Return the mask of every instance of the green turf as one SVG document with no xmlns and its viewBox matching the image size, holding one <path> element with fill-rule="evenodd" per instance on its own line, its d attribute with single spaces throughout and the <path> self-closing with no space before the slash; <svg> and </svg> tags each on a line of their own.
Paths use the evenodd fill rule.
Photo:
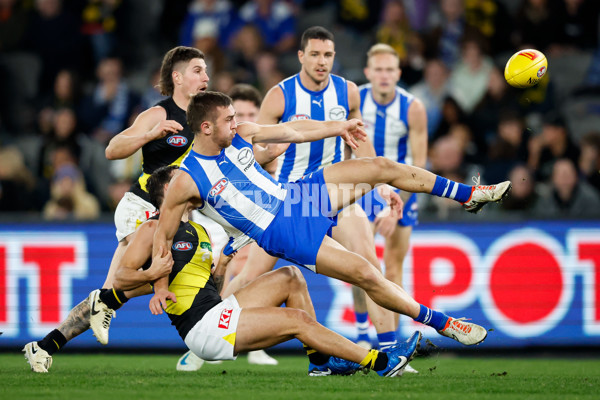
<svg viewBox="0 0 600 400">
<path fill-rule="evenodd" d="M 411 364 L 422 372 L 417 375 L 407 374 L 401 378 L 382 379 L 372 372 L 366 376 L 362 374 L 346 377 L 325 377 L 311 378 L 306 375 L 307 361 L 305 357 L 278 356 L 279 367 L 251 366 L 243 356 L 238 361 L 215 365 L 205 365 L 197 372 L 177 372 L 174 368 L 178 355 L 95 355 L 57 354 L 49 374 L 33 374 L 21 354 L 0 354 L 0 399 L 68 399 L 89 400 L 144 399 L 179 400 L 191 398 L 212 400 L 223 399 L 281 399 L 288 400 L 345 399 L 424 399 L 431 400 L 462 399 L 596 399 L 600 398 L 600 360 L 537 358 L 479 358 L 433 356 L 414 360 Z"/>
</svg>

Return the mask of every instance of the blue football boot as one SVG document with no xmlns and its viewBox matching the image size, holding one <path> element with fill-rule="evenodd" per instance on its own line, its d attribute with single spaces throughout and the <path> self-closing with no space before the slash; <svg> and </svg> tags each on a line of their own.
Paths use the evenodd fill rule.
<svg viewBox="0 0 600 400">
<path fill-rule="evenodd" d="M 308 374 L 310 376 L 319 376 L 342 375 L 352 375 L 361 369 L 362 369 L 361 365 L 353 362 L 349 361 L 336 357 L 331 356 L 325 364 L 321 365 L 316 365 L 312 363 L 309 363 Z"/>
<path fill-rule="evenodd" d="M 380 371 L 376 371 L 379 376 L 386 377 L 392 377 L 402 375 L 404 369 L 407 365 L 409 361 L 413 359 L 422 336 L 421 331 L 417 331 L 406 341 L 393 346 L 388 351 L 384 352 L 388 355 L 388 362 L 386 368 Z"/>
</svg>

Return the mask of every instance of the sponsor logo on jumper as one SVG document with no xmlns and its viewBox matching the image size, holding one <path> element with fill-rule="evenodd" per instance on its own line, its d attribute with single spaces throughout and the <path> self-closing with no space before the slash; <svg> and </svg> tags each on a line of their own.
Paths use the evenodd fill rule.
<svg viewBox="0 0 600 400">
<path fill-rule="evenodd" d="M 339 106 L 335 106 L 329 110 L 329 119 L 332 120 L 345 120 L 346 118 L 346 111 L 343 107 Z"/>
<path fill-rule="evenodd" d="M 322 107 L 322 103 L 323 99 L 318 100 L 318 101 L 315 99 L 313 99 L 312 102 L 313 104 L 317 104 L 320 107 Z"/>
</svg>

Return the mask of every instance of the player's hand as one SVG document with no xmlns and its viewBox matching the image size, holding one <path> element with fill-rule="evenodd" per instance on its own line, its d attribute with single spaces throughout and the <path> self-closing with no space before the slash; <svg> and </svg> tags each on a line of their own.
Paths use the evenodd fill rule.
<svg viewBox="0 0 600 400">
<path fill-rule="evenodd" d="M 157 291 L 154 296 L 150 299 L 149 306 L 150 310 L 153 315 L 159 315 L 163 313 L 163 309 L 166 309 L 167 305 L 167 299 L 168 299 L 175 303 L 177 302 L 176 295 L 168 290 L 163 289 Z"/>
<path fill-rule="evenodd" d="M 375 223 L 376 231 L 385 237 L 389 237 L 393 233 L 398 220 L 402 218 L 403 210 L 403 201 L 399 194 L 394 191 L 387 185 L 381 185 L 377 187 L 379 195 L 387 202 L 388 206 L 376 216 Z"/>
<path fill-rule="evenodd" d="M 176 121 L 172 120 L 162 120 L 156 124 L 148 134 L 147 134 L 149 141 L 158 139 L 163 137 L 169 134 L 174 134 L 184 129 L 182 125 Z"/>
<path fill-rule="evenodd" d="M 152 277 L 152 281 L 158 280 L 160 278 L 167 275 L 171 272 L 174 262 L 172 256 L 172 252 L 168 251 L 163 255 L 164 251 L 161 245 L 158 252 L 153 258 L 151 266 L 148 270 Z"/>
<path fill-rule="evenodd" d="M 359 141 L 365 142 L 367 138 L 367 134 L 364 130 L 364 123 L 360 120 L 355 118 L 345 122 L 344 132 L 340 135 L 348 145 L 353 149 L 357 149 L 359 145 Z"/>
</svg>

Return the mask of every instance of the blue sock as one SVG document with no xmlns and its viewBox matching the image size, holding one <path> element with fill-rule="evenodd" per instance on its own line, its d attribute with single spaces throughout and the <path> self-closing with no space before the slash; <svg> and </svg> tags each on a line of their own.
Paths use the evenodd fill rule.
<svg viewBox="0 0 600 400">
<path fill-rule="evenodd" d="M 432 190 L 431 194 L 442 197 L 453 199 L 461 203 L 464 203 L 468 201 L 471 195 L 472 190 L 472 186 L 459 183 L 449 180 L 440 176 L 437 176 L 436 179 L 433 190 Z"/>
<path fill-rule="evenodd" d="M 358 329 L 358 335 L 356 340 L 357 342 L 361 341 L 365 341 L 370 342 L 370 338 L 368 334 L 369 325 L 368 316 L 367 312 L 363 313 L 359 313 L 355 312 L 357 331 Z"/>
<path fill-rule="evenodd" d="M 432 327 L 437 331 L 443 330 L 449 318 L 448 316 L 441 312 L 430 309 L 424 305 L 420 305 L 420 312 L 417 318 L 413 319 L 416 321 Z"/>
<path fill-rule="evenodd" d="M 388 331 L 390 332 L 379 333 L 377 334 L 379 343 L 379 350 L 381 351 L 385 351 L 397 343 L 396 335 L 396 331 Z"/>
</svg>

